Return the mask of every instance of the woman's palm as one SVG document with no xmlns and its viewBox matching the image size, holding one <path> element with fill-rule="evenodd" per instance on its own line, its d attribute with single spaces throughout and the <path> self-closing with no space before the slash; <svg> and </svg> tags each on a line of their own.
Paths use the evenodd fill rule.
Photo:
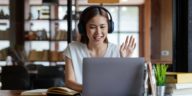
<svg viewBox="0 0 192 96">
<path fill-rule="evenodd" d="M 134 36 L 128 37 L 130 36 L 127 36 L 125 42 L 124 41 L 120 47 L 120 53 L 121 57 L 130 57 L 132 54 L 136 46 L 135 40 L 136 39 L 132 37 Z"/>
</svg>

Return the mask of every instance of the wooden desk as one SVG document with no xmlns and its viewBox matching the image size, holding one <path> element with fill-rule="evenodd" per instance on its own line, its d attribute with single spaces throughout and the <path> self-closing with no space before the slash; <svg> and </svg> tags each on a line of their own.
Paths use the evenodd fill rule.
<svg viewBox="0 0 192 96">
<path fill-rule="evenodd" d="M 23 91 L 21 90 L 0 90 L 0 96 L 20 96 L 20 93 Z"/>
<path fill-rule="evenodd" d="M 0 90 L 0 96 L 22 96 L 20 95 L 21 93 L 22 92 L 25 90 Z M 45 95 L 35 95 L 38 96 L 47 96 Z"/>
</svg>

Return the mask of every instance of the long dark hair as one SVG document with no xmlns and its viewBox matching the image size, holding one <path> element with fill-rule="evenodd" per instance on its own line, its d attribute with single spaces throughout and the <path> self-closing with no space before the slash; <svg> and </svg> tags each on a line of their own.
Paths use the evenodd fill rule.
<svg viewBox="0 0 192 96">
<path fill-rule="evenodd" d="M 108 13 L 103 9 L 99 7 L 101 6 L 97 7 L 90 7 L 92 8 L 88 7 L 90 9 L 85 9 L 82 13 L 80 17 L 80 21 L 82 25 L 83 28 L 83 32 L 81 32 L 81 37 L 80 42 L 87 44 L 89 43 L 89 41 L 86 30 L 86 24 L 87 24 L 89 20 L 98 15 L 103 16 L 107 18 L 107 22 L 109 20 Z M 108 42 L 108 41 L 107 37 L 104 41 L 104 42 Z M 82 30 L 78 30 L 81 31 L 82 31 Z"/>
</svg>

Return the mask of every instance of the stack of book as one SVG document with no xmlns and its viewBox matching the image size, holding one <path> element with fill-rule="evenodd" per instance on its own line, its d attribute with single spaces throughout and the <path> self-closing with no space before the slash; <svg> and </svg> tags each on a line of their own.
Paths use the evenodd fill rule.
<svg viewBox="0 0 192 96">
<path fill-rule="evenodd" d="M 183 73 L 173 72 L 169 72 L 168 74 L 167 72 L 166 80 L 167 84 L 166 85 L 166 94 L 170 94 L 172 96 L 192 96 L 192 73 Z"/>
<path fill-rule="evenodd" d="M 56 33 L 54 37 L 54 40 L 67 40 L 67 31 L 65 30 L 58 30 L 60 31 L 56 31 Z"/>
<path fill-rule="evenodd" d="M 29 53 L 28 59 L 30 60 L 28 61 L 50 61 L 48 60 L 55 61 L 64 61 L 64 59 L 63 52 L 55 51 L 45 50 L 41 51 L 31 50 Z"/>
<path fill-rule="evenodd" d="M 8 48 L 3 48 L 5 49 L 0 50 L 0 60 L 5 60 L 8 55 L 7 52 Z"/>
</svg>

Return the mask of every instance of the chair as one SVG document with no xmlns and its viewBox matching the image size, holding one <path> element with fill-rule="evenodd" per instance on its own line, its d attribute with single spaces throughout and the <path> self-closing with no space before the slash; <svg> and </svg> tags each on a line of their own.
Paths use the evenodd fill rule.
<svg viewBox="0 0 192 96">
<path fill-rule="evenodd" d="M 27 71 L 24 66 L 3 66 L 2 69 L 1 77 L 2 87 L 3 90 L 25 90 L 30 89 L 30 82 L 29 75 Z"/>
<path fill-rule="evenodd" d="M 37 78 L 38 71 L 38 67 L 44 66 L 42 65 L 33 64 L 29 64 L 25 66 L 29 74 L 30 78 L 30 85 L 33 90 L 34 86 L 34 83 Z"/>
<path fill-rule="evenodd" d="M 64 66 L 39 66 L 38 69 L 37 79 L 34 81 L 34 88 L 42 88 L 57 87 L 64 86 Z"/>
</svg>

